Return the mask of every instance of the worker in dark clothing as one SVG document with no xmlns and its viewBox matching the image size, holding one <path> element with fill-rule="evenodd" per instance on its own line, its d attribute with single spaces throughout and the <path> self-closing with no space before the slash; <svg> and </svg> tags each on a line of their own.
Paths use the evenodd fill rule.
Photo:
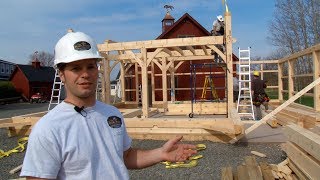
<svg viewBox="0 0 320 180">
<path fill-rule="evenodd" d="M 266 82 L 265 80 L 261 80 L 260 78 L 260 74 L 258 71 L 254 71 L 253 74 L 253 79 L 251 83 L 251 88 L 253 97 L 253 101 L 255 113 L 255 120 L 259 120 L 263 117 L 262 116 L 260 105 L 262 104 L 264 105 L 266 110 L 268 110 L 268 106 L 269 98 L 266 93 L 264 89 L 267 87 Z"/>
</svg>

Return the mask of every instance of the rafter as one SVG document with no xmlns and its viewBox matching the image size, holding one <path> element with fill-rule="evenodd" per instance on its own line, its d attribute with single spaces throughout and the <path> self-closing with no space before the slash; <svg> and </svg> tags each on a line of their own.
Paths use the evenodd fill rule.
<svg viewBox="0 0 320 180">
<path fill-rule="evenodd" d="M 164 52 L 168 54 L 170 56 L 172 56 L 172 52 L 167 48 L 164 48 L 163 51 Z"/>
<path fill-rule="evenodd" d="M 177 47 L 172 47 L 172 49 L 173 49 L 178 52 L 179 52 L 181 56 L 184 56 L 184 54 L 181 48 Z"/>
<path fill-rule="evenodd" d="M 189 52 L 192 52 L 193 55 L 196 55 L 195 50 L 192 46 L 186 46 L 187 49 L 191 51 Z"/>
<path fill-rule="evenodd" d="M 205 54 L 206 55 L 208 55 L 207 49 L 205 45 L 202 45 L 201 47 L 203 51 Z"/>
</svg>

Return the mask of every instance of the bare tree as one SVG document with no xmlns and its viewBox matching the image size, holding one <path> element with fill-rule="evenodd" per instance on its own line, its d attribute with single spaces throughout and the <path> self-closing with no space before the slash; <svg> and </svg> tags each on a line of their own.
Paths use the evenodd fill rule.
<svg viewBox="0 0 320 180">
<path fill-rule="evenodd" d="M 270 34 L 268 37 L 269 41 L 275 46 L 279 47 L 279 49 L 287 54 L 296 52 L 309 47 L 318 43 L 320 43 L 319 35 L 320 29 L 320 0 L 276 0 L 274 19 L 270 24 L 269 29 Z"/>
<path fill-rule="evenodd" d="M 50 53 L 42 51 L 38 52 L 39 51 L 34 52 L 33 54 L 29 55 L 29 64 L 31 64 L 36 58 L 39 62 L 40 60 L 41 66 L 53 66 L 54 62 L 54 55 Z"/>
<path fill-rule="evenodd" d="M 275 10 L 274 19 L 270 24 L 269 29 L 270 34 L 268 38 L 273 45 L 279 47 L 279 51 L 282 51 L 282 54 L 291 54 L 295 52 L 300 51 L 316 44 L 320 42 L 319 36 L 320 26 L 320 0 L 276 0 L 276 6 Z M 295 70 L 297 74 L 306 73 L 310 72 L 312 69 L 312 61 L 310 61 L 310 57 L 306 56 L 296 61 L 296 66 Z"/>
</svg>

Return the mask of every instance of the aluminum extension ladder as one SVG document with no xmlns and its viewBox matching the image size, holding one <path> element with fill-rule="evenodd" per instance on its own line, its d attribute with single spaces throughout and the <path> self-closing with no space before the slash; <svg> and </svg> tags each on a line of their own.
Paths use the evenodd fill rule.
<svg viewBox="0 0 320 180">
<path fill-rule="evenodd" d="M 204 86 L 203 89 L 201 98 L 204 99 L 206 98 L 206 93 L 207 91 L 211 91 L 213 99 L 215 100 L 219 98 L 218 97 L 213 81 L 213 77 L 212 79 L 211 75 L 209 76 L 205 76 Z M 210 85 L 210 89 L 208 89 L 208 85 Z"/>
<path fill-rule="evenodd" d="M 238 70 L 239 78 L 239 91 L 237 105 L 237 111 L 241 119 L 250 119 L 255 120 L 255 118 L 252 99 L 251 84 L 251 79 L 250 60 L 251 62 L 250 55 L 250 48 L 249 46 L 247 50 L 241 50 L 239 47 L 239 66 Z"/>
<path fill-rule="evenodd" d="M 57 71 L 56 69 L 54 81 L 52 88 L 52 91 L 49 105 L 48 107 L 48 111 L 49 111 L 56 105 L 60 103 L 61 88 L 62 88 L 63 83 L 60 78 L 59 73 L 58 69 Z"/>
</svg>

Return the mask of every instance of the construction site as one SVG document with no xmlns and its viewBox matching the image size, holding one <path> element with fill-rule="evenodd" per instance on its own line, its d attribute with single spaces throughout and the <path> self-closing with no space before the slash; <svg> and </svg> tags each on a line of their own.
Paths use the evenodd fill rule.
<svg viewBox="0 0 320 180">
<path fill-rule="evenodd" d="M 260 179 L 319 179 L 320 175 L 320 50 L 320 44 L 313 46 L 280 59 L 252 61 L 250 57 L 250 49 L 239 49 L 238 54 L 233 55 L 233 45 L 237 37 L 232 36 L 232 13 L 227 10 L 224 14 L 225 29 L 224 36 L 211 36 L 159 39 L 143 41 L 121 42 L 106 40 L 102 44 L 98 44 L 99 53 L 105 58 L 100 62 L 100 82 L 97 94 L 97 98 L 105 103 L 114 105 L 120 110 L 124 118 L 128 134 L 138 142 L 148 141 L 163 141 L 179 135 L 183 135 L 183 140 L 199 144 L 214 143 L 222 143 L 227 148 L 235 147 L 240 143 L 256 143 L 262 146 L 279 145 L 286 157 L 277 163 L 267 163 L 260 159 L 266 158 L 266 152 L 251 151 L 249 155 L 240 159 L 238 166 L 211 167 L 220 172 L 218 177 L 222 179 Z M 259 120 L 255 119 L 251 95 L 251 76 L 254 66 L 259 72 L 261 78 L 274 77 L 272 81 L 268 81 L 267 92 L 275 92 L 269 103 L 269 110 L 262 109 L 263 118 Z M 0 128 L 6 129 L 8 138 L 29 136 L 34 124 L 49 111 L 12 117 L 0 120 Z M 121 94 L 119 101 L 113 101 L 111 93 L 110 74 L 116 66 L 120 66 L 120 72 L 117 93 Z M 50 104 L 48 110 L 60 102 L 60 91 L 63 83 L 55 77 Z M 307 74 L 298 74 L 297 61 L 307 61 L 313 64 L 313 71 Z M 233 76 L 239 77 L 239 92 L 238 99 L 234 103 L 233 92 Z M 303 105 L 298 101 L 302 97 L 310 97 L 313 101 L 313 107 Z M 168 170 L 162 167 L 159 177 L 145 177 L 149 179 L 168 179 L 165 175 Z M 297 87 L 296 79 L 305 79 L 306 84 L 302 87 Z M 210 149 L 208 144 L 204 159 L 208 157 L 214 149 Z M 192 163 L 187 171 L 193 172 Z M 198 166 L 201 166 L 201 159 L 199 159 Z M 16 168 L 13 173 L 20 171 Z M 141 174 L 140 179 L 145 179 Z M 174 177 L 179 180 L 179 175 Z M 225 48 L 219 48 L 222 44 Z"/>
</svg>

